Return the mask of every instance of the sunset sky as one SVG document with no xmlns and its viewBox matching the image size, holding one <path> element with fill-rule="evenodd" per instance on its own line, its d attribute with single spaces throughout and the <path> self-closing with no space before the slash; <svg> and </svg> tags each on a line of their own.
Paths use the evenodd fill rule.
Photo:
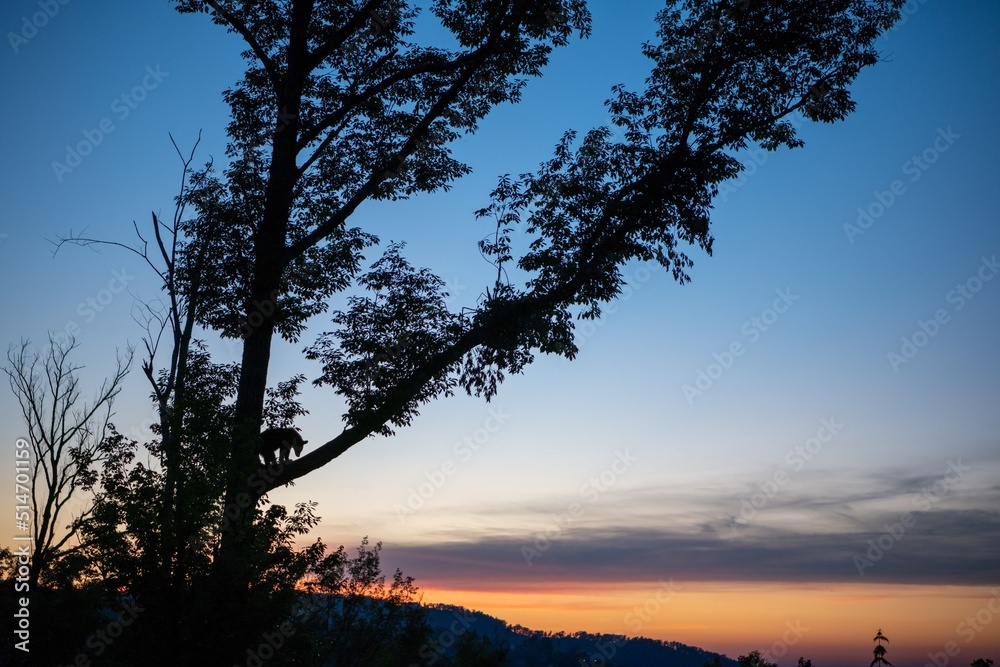
<svg viewBox="0 0 1000 667">
<path fill-rule="evenodd" d="M 878 627 L 891 639 L 887 657 L 898 667 L 966 665 L 976 657 L 1000 658 L 1000 218 L 997 205 L 1000 146 L 1000 5 L 990 0 L 910 0 L 905 21 L 878 42 L 884 61 L 863 73 L 852 89 L 859 109 L 842 124 L 799 126 L 805 149 L 742 155 L 749 169 L 716 199 L 714 256 L 694 252 L 693 283 L 680 287 L 661 270 L 636 264 L 625 267 L 631 290 L 601 321 L 578 328 L 579 359 L 540 358 L 521 376 L 508 379 L 492 403 L 461 396 L 429 404 L 413 426 L 390 439 L 371 439 L 271 499 L 286 504 L 316 499 L 323 522 L 314 535 L 334 545 L 382 540 L 384 563 L 415 577 L 427 601 L 462 604 L 535 629 L 619 633 L 680 641 L 731 655 L 767 649 L 782 667 L 804 654 L 820 667 L 866 666 Z M 240 42 L 203 16 L 178 15 L 168 2 L 67 2 L 29 39 L 24 20 L 40 10 L 37 1 L 11 0 L 0 6 L 0 73 L 4 81 L 1 247 L 0 343 L 77 330 L 85 382 L 94 388 L 112 367 L 116 350 L 140 341 L 143 331 L 130 317 L 134 297 L 155 298 L 158 284 L 134 255 L 66 247 L 53 258 L 50 239 L 86 228 L 90 236 L 131 242 L 132 222 L 148 225 L 151 210 L 170 214 L 181 166 L 166 133 L 188 151 L 202 129 L 199 161 L 224 159 L 226 112 L 220 93 L 241 75 Z M 566 129 L 585 130 L 609 122 L 603 103 L 616 82 L 640 90 L 649 68 L 638 47 L 654 36 L 656 0 L 593 1 L 594 35 L 556 52 L 543 78 L 530 82 L 521 105 L 500 107 L 453 150 L 475 170 L 449 193 L 361 208 L 354 219 L 384 240 L 406 240 L 409 259 L 449 280 L 452 308 L 474 304 L 495 271 L 475 249 L 490 225 L 473 217 L 501 174 L 533 171 Z M 311 413 L 298 424 L 311 444 L 339 434 L 342 403 L 331 390 L 308 388 L 302 400 Z M 113 420 L 125 434 L 144 438 L 153 415 L 142 373 L 132 372 Z M 323 315 L 298 345 L 279 343 L 272 358 L 271 382 L 319 371 L 300 352 L 331 324 Z M 24 432 L 13 395 L 0 393 L 0 454 L 13 461 L 13 441 Z M 238 344 L 209 337 L 218 360 L 237 360 Z M 66 152 L 83 141 L 94 145 L 72 168 Z"/>
</svg>

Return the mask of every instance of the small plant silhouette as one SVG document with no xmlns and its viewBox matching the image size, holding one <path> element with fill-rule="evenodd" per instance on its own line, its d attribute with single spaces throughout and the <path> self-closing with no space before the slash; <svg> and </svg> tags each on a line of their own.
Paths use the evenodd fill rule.
<svg viewBox="0 0 1000 667">
<path fill-rule="evenodd" d="M 869 667 L 892 667 L 892 663 L 885 659 L 886 649 L 882 644 L 883 641 L 887 643 L 889 642 L 888 638 L 883 635 L 880 628 L 873 640 L 877 644 L 873 651 L 874 658 Z"/>
</svg>

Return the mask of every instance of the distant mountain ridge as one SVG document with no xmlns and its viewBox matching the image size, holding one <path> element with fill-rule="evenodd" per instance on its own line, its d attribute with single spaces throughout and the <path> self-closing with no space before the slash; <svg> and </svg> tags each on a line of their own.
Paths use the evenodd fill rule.
<svg viewBox="0 0 1000 667">
<path fill-rule="evenodd" d="M 427 620 L 433 629 L 431 641 L 421 650 L 422 665 L 429 667 L 448 654 L 458 635 L 467 632 L 473 632 L 488 639 L 493 645 L 507 650 L 507 667 L 702 667 L 717 660 L 718 667 L 738 667 L 737 661 L 720 654 L 677 642 L 657 640 L 641 637 L 628 638 L 624 635 L 596 634 L 581 632 L 567 633 L 563 632 L 549 633 L 514 625 L 480 612 L 453 605 L 437 604 L 426 606 Z"/>
</svg>

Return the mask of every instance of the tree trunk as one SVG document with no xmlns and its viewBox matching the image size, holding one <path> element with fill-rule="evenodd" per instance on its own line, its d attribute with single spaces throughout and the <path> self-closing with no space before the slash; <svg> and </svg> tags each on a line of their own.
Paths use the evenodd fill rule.
<svg viewBox="0 0 1000 667">
<path fill-rule="evenodd" d="M 244 650 L 244 637 L 259 625 L 246 616 L 254 608 L 247 599 L 248 586 L 253 580 L 255 562 L 261 555 L 253 552 L 253 517 L 258 495 L 251 493 L 250 482 L 260 465 L 257 452 L 275 323 L 280 316 L 277 301 L 286 260 L 286 232 L 297 178 L 296 157 L 297 117 L 299 105 L 297 94 L 293 105 L 281 104 L 279 117 L 285 124 L 274 136 L 272 159 L 268 180 L 264 216 L 255 238 L 255 258 L 250 299 L 245 307 L 246 323 L 260 322 L 244 339 L 240 376 L 235 408 L 233 432 L 226 484 L 223 527 L 219 552 L 213 564 L 211 593 L 225 641 L 220 644 L 231 646 L 234 652 L 223 656 L 227 660 Z M 221 636 L 217 634 L 213 641 L 218 642 Z"/>
</svg>

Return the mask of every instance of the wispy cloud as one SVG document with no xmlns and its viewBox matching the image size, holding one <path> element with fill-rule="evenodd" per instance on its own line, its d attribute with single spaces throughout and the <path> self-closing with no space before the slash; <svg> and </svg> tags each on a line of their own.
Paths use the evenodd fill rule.
<svg viewBox="0 0 1000 667">
<path fill-rule="evenodd" d="M 649 581 L 668 576 L 678 580 L 714 581 L 857 582 L 859 578 L 851 557 L 881 532 L 804 534 L 757 528 L 753 536 L 727 539 L 720 533 L 699 536 L 675 532 L 625 528 L 581 529 L 552 548 L 529 572 L 519 551 L 524 540 L 513 537 L 424 545 L 392 546 L 392 559 L 406 563 L 410 572 L 427 581 L 514 583 L 532 581 L 567 582 L 597 579 L 608 582 Z M 978 585 L 1000 581 L 1000 512 L 944 510 L 918 513 L 916 525 L 875 570 L 865 578 L 883 583 Z"/>
<path fill-rule="evenodd" d="M 697 581 L 849 582 L 970 585 L 995 584 L 1000 578 L 1000 490 L 992 465 L 981 464 L 965 477 L 945 489 L 940 473 L 903 474 L 815 471 L 783 490 L 753 521 L 733 531 L 732 513 L 739 505 L 740 491 L 723 493 L 707 488 L 674 491 L 634 488 L 610 495 L 600 514 L 577 526 L 528 569 L 520 553 L 530 522 L 500 530 L 494 522 L 497 512 L 527 518 L 553 511 L 538 499 L 519 507 L 483 508 L 492 525 L 489 533 L 457 529 L 453 532 L 438 530 L 428 544 L 402 544 L 387 546 L 387 555 L 425 583 L 461 585 L 551 583 L 595 580 L 624 583 L 666 579 Z M 861 578 L 853 560 L 905 513 L 909 515 L 906 530 Z"/>
</svg>

